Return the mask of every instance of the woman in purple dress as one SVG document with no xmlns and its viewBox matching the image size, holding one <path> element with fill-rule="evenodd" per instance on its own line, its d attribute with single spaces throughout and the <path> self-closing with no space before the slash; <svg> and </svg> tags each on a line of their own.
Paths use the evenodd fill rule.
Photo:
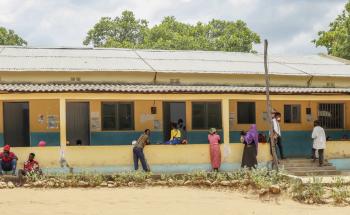
<svg viewBox="0 0 350 215">
<path fill-rule="evenodd" d="M 241 140 L 245 146 L 244 147 L 241 166 L 242 168 L 246 167 L 250 169 L 252 168 L 256 168 L 257 164 L 258 141 L 258 132 L 255 124 L 253 124 L 247 133 L 241 133 Z"/>
</svg>

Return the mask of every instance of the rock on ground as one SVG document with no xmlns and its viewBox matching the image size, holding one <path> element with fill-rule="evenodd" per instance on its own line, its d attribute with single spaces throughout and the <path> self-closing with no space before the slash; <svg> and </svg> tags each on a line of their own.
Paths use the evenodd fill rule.
<svg viewBox="0 0 350 215">
<path fill-rule="evenodd" d="M 269 191 L 273 194 L 279 194 L 281 191 L 280 186 L 276 185 L 272 185 L 269 187 Z"/>
</svg>

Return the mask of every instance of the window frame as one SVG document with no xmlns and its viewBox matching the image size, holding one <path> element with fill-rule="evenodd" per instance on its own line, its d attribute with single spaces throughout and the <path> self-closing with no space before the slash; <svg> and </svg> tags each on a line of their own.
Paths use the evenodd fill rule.
<svg viewBox="0 0 350 215">
<path fill-rule="evenodd" d="M 216 129 L 221 130 L 222 128 L 222 102 L 218 101 L 208 101 L 210 102 L 203 101 L 200 101 L 196 102 L 192 102 L 191 105 L 191 118 L 192 130 L 206 130 L 211 128 L 208 123 L 209 123 L 209 112 L 208 110 L 209 104 L 215 104 L 219 105 L 219 111 L 220 109 L 219 117 L 219 121 L 218 125 L 220 126 L 216 127 Z M 195 121 L 194 118 L 193 110 L 194 110 L 193 106 L 197 104 L 204 105 L 205 105 L 204 112 L 204 126 L 200 127 L 195 127 L 193 122 Z"/>
<path fill-rule="evenodd" d="M 317 119 L 320 121 L 321 125 L 324 129 L 333 130 L 345 129 L 346 121 L 346 104 L 344 103 L 318 103 L 317 115 Z M 325 121 L 319 118 L 323 116 L 320 116 L 320 106 L 322 105 L 340 105 L 341 108 L 340 108 L 342 112 L 339 114 L 343 116 L 338 118 L 340 119 L 341 117 L 341 122 L 339 123 L 340 127 L 328 127 L 327 125 L 323 124 L 324 122 Z"/>
<path fill-rule="evenodd" d="M 287 124 L 300 124 L 302 120 L 301 119 L 301 104 L 284 104 L 284 123 Z M 294 117 L 293 111 L 293 107 L 298 107 L 298 117 L 297 121 L 293 121 L 293 115 Z M 290 106 L 290 122 L 287 122 L 286 119 L 287 114 L 286 113 L 286 106 Z"/>
<path fill-rule="evenodd" d="M 134 112 L 135 114 L 134 107 L 134 102 L 129 102 L 125 101 L 120 102 L 109 101 L 105 102 L 101 102 L 101 130 L 104 131 L 131 131 L 135 130 L 135 121 Z M 119 105 L 130 105 L 131 107 L 131 120 L 131 127 L 129 128 L 122 129 L 120 128 L 119 115 Z M 104 110 L 103 106 L 106 104 L 114 105 L 114 118 L 115 128 L 105 128 L 104 126 L 105 118 L 107 118 L 104 114 Z"/>
<path fill-rule="evenodd" d="M 254 101 L 237 101 L 236 106 L 237 110 L 236 108 L 237 112 L 237 124 L 244 125 L 252 124 L 256 124 L 256 118 L 257 120 L 256 113 L 256 102 Z M 253 120 L 254 118 L 253 122 L 240 122 L 239 119 L 239 104 L 241 103 L 247 103 L 254 104 L 254 116 Z"/>
</svg>

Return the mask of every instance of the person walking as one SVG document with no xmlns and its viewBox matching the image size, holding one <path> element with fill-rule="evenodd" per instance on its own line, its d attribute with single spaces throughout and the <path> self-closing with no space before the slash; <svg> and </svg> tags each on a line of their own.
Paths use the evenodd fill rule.
<svg viewBox="0 0 350 215">
<path fill-rule="evenodd" d="M 150 170 L 146 161 L 143 150 L 146 145 L 150 144 L 149 135 L 150 137 L 150 129 L 146 129 L 142 135 L 140 136 L 136 142 L 135 146 L 133 147 L 133 151 L 134 169 L 137 170 L 138 170 L 139 164 L 139 160 L 141 161 L 142 167 L 144 171 L 149 172 Z"/>
<path fill-rule="evenodd" d="M 324 150 L 326 147 L 326 137 L 324 129 L 320 126 L 320 122 L 317 120 L 315 121 L 314 122 L 314 127 L 312 133 L 313 144 L 312 153 L 313 162 L 317 161 L 316 160 L 316 151 L 318 151 L 319 163 L 319 167 L 323 166 L 324 160 Z"/>
</svg>

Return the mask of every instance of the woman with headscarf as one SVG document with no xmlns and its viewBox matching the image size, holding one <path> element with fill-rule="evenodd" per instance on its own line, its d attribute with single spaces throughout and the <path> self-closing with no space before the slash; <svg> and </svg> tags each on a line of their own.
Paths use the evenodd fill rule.
<svg viewBox="0 0 350 215">
<path fill-rule="evenodd" d="M 220 136 L 216 133 L 216 129 L 215 128 L 211 128 L 209 131 L 208 139 L 210 147 L 210 157 L 212 169 L 215 171 L 218 171 L 221 165 L 221 156 L 220 145 L 219 145 L 221 140 Z"/>
<path fill-rule="evenodd" d="M 250 169 L 252 168 L 256 168 L 257 164 L 258 141 L 258 132 L 255 124 L 253 124 L 247 133 L 241 133 L 241 142 L 245 144 L 243 153 L 241 166 L 242 168 L 246 167 Z"/>
</svg>

